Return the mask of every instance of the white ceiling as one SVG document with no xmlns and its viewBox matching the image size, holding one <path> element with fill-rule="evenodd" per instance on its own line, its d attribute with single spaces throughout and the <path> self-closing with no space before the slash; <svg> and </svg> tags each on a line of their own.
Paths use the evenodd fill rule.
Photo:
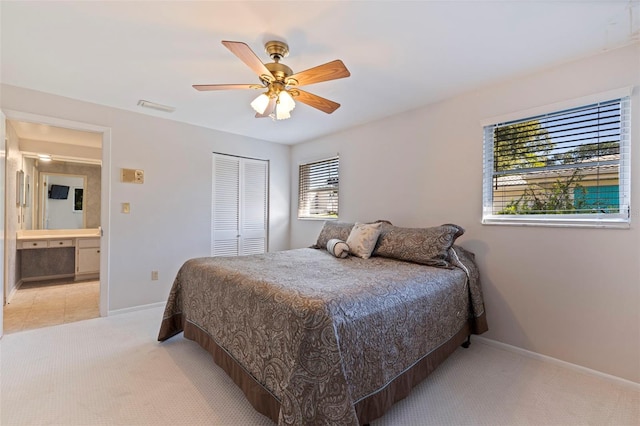
<svg viewBox="0 0 640 426">
<path fill-rule="evenodd" d="M 89 1 L 1 1 L 1 82 L 9 84 L 280 143 L 293 144 L 429 104 L 477 88 L 633 42 L 640 38 L 640 0 L 621 0 L 441 1 L 231 1 L 227 2 Z M 297 72 L 340 58 L 352 73 L 349 78 L 305 86 L 305 90 L 342 104 L 331 116 L 300 103 L 293 112 L 290 120 L 256 119 L 249 103 L 258 93 L 248 90 L 197 92 L 192 84 L 259 83 L 253 72 L 219 42 L 223 40 L 245 41 L 265 63 L 264 42 L 275 39 L 288 42 L 291 55 L 282 61 Z M 160 112 L 136 106 L 140 99 L 176 107 L 175 113 Z"/>
</svg>

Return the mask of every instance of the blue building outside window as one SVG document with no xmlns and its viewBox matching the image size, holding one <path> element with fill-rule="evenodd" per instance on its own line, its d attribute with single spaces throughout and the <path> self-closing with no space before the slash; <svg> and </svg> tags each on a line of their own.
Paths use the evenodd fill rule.
<svg viewBox="0 0 640 426">
<path fill-rule="evenodd" d="M 574 189 L 574 205 L 579 209 L 593 209 L 595 213 L 614 213 L 619 211 L 619 185 L 606 185 L 604 186 L 596 186 L 578 187 Z"/>
</svg>

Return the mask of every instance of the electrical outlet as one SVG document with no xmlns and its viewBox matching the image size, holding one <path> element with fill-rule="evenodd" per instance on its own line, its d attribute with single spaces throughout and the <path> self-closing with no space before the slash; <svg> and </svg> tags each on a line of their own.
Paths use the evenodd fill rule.
<svg viewBox="0 0 640 426">
<path fill-rule="evenodd" d="M 126 202 L 127 203 L 121 203 L 121 212 L 124 214 L 129 214 L 130 212 L 130 203 Z"/>
<path fill-rule="evenodd" d="M 154 271 L 156 270 L 152 271 L 151 272 L 151 280 L 158 280 L 158 271 Z"/>
</svg>

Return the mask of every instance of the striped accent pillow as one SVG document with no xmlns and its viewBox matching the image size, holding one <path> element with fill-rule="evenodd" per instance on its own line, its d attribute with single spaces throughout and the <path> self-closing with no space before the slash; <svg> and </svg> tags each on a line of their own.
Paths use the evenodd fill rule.
<svg viewBox="0 0 640 426">
<path fill-rule="evenodd" d="M 349 247 L 346 242 L 338 239 L 330 239 L 327 243 L 327 250 L 334 256 L 338 258 L 346 258 L 349 253 Z"/>
</svg>

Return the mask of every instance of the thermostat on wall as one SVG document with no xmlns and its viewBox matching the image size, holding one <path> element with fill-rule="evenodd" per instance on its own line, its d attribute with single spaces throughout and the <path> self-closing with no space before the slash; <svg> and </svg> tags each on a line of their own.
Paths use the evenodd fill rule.
<svg viewBox="0 0 640 426">
<path fill-rule="evenodd" d="M 127 183 L 135 183 L 140 184 L 144 183 L 144 171 L 135 169 L 121 169 L 121 181 Z"/>
</svg>

